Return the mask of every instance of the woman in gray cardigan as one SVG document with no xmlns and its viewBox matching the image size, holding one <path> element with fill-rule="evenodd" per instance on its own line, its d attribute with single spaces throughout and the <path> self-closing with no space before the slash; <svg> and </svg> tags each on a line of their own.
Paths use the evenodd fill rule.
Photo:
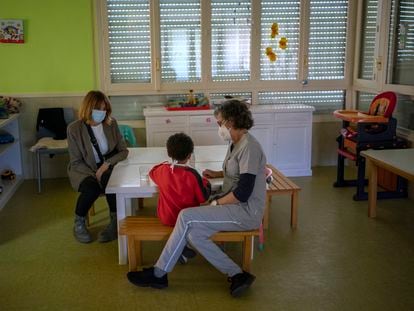
<svg viewBox="0 0 414 311">
<path fill-rule="evenodd" d="M 80 193 L 77 202 L 75 212 L 75 221 L 73 230 L 75 238 L 82 243 L 88 243 L 93 240 L 86 226 L 86 217 L 88 212 L 92 205 L 99 196 L 104 193 L 114 165 L 127 158 L 128 152 L 125 142 L 119 131 L 117 123 L 111 116 L 112 111 L 110 102 L 107 96 L 99 91 L 90 91 L 85 97 L 79 111 L 79 120 L 72 122 L 68 127 L 67 131 L 68 145 L 70 160 L 68 167 L 68 173 L 71 184 L 74 189 Z M 110 212 L 110 223 L 99 235 L 98 240 L 101 242 L 108 242 L 117 238 L 116 199 L 114 194 L 107 194 L 106 197 Z"/>
</svg>

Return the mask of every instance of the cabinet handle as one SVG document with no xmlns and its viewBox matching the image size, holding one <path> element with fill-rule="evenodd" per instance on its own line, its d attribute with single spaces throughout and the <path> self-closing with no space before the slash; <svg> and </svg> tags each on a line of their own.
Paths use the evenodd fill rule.
<svg viewBox="0 0 414 311">
<path fill-rule="evenodd" d="M 211 123 L 211 118 L 209 117 L 210 118 L 206 118 L 206 122 L 209 123 Z"/>
<path fill-rule="evenodd" d="M 166 119 L 165 121 L 167 124 L 171 123 L 171 120 L 170 119 Z"/>
</svg>

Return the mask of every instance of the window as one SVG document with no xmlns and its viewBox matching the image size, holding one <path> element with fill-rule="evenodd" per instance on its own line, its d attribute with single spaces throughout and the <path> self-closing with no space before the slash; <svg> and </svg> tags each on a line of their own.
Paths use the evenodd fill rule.
<svg viewBox="0 0 414 311">
<path fill-rule="evenodd" d="M 112 83 L 151 82 L 151 59 L 150 22 L 149 18 L 150 10 L 148 0 L 107 0 L 108 27 L 109 54 L 110 68 L 110 78 Z"/>
<path fill-rule="evenodd" d="M 265 92 L 259 93 L 259 100 L 260 104 L 298 104 L 309 105 L 313 106 L 320 112 L 331 112 L 338 109 L 343 109 L 344 102 L 345 96 L 345 92 L 341 90 L 334 90 L 330 91 L 311 91 L 289 92 Z"/>
<path fill-rule="evenodd" d="M 364 0 L 364 7 L 362 29 L 362 33 L 360 45 L 360 57 L 359 74 L 358 76 L 360 79 L 373 80 L 374 71 L 375 51 L 376 32 L 378 0 Z"/>
<path fill-rule="evenodd" d="M 360 50 L 356 52 L 359 57 L 358 77 L 354 81 L 354 88 L 357 93 L 357 109 L 366 110 L 374 96 L 386 90 L 397 93 L 398 101 L 393 115 L 397 120 L 399 128 L 414 130 L 414 104 L 413 100 L 414 90 L 414 77 L 412 73 L 414 69 L 414 2 L 410 0 L 364 0 L 361 7 L 359 24 L 361 25 L 357 32 L 360 36 Z"/>
<path fill-rule="evenodd" d="M 397 98 L 397 104 L 393 113 L 393 117 L 397 119 L 397 125 L 399 128 L 403 128 L 411 130 L 414 130 L 414 100 L 409 97 L 411 96 L 403 95 L 399 94 Z M 365 92 L 357 92 L 357 109 L 361 111 L 369 111 L 369 108 L 372 101 L 377 94 L 373 93 Z"/>
<path fill-rule="evenodd" d="M 161 57 L 162 67 L 161 65 L 162 80 L 166 82 L 197 82 L 201 80 L 201 11 L 199 0 L 185 0 L 177 2 L 166 0 L 160 0 L 160 24 L 161 46 Z"/>
<path fill-rule="evenodd" d="M 261 45 L 260 58 L 261 80 L 294 80 L 298 79 L 298 68 L 299 30 L 300 0 L 292 1 L 262 1 L 261 18 Z M 277 58 L 275 62 L 270 61 L 265 53 L 266 47 L 272 47 L 275 53 Z M 279 41 L 280 37 L 286 37 L 288 41 L 288 45 L 287 49 L 283 50 L 279 48 Z M 278 27 L 279 33 L 273 40 L 271 37 L 271 28 L 273 23 L 277 23 Z"/>
<path fill-rule="evenodd" d="M 281 1 L 259 0 L 110 0 L 97 0 L 98 33 L 101 29 L 104 36 L 99 36 L 102 54 L 101 78 L 105 92 L 112 96 L 124 96 L 125 102 L 136 96 L 157 96 L 163 100 L 166 94 L 182 94 L 190 89 L 207 95 L 222 94 L 247 94 L 253 104 L 298 102 L 314 104 L 318 111 L 328 112 L 343 106 L 347 88 L 346 77 L 346 49 L 353 44 L 347 44 L 348 11 L 350 5 L 348 0 L 287 0 Z M 269 46 L 277 54 L 276 62 L 271 60 L 265 52 Z M 272 39 L 271 34 L 273 24 L 278 24 L 278 32 Z M 279 42 L 283 37 L 287 39 L 287 49 Z M 309 82 L 305 87 L 302 83 L 307 77 Z"/>
<path fill-rule="evenodd" d="M 250 45 L 251 23 L 251 15 L 250 0 L 211 0 L 211 30 L 212 78 L 213 81 L 241 81 L 250 79 Z"/>
<path fill-rule="evenodd" d="M 390 20 L 389 39 L 387 83 L 391 84 L 414 85 L 414 14 L 414 1 L 410 0 L 406 0 L 396 1 L 392 1 L 392 6 Z"/>
<path fill-rule="evenodd" d="M 308 79 L 322 80 L 345 79 L 345 61 L 347 26 L 347 22 L 348 0 L 333 0 L 328 3 L 324 0 L 310 0 L 310 23 L 309 46 L 309 64 Z"/>
</svg>

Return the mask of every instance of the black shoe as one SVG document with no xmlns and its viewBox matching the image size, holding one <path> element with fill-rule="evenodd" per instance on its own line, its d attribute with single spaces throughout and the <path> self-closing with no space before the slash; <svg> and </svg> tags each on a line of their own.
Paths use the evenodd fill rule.
<svg viewBox="0 0 414 311">
<path fill-rule="evenodd" d="M 229 282 L 231 282 L 230 291 L 231 295 L 234 297 L 238 297 L 242 295 L 250 286 L 254 281 L 256 277 L 253 275 L 247 272 L 243 271 L 244 272 L 240 273 L 228 278 Z"/>
<path fill-rule="evenodd" d="M 137 286 L 144 287 L 150 287 L 154 288 L 161 289 L 168 287 L 168 279 L 167 274 L 160 278 L 155 277 L 154 272 L 154 267 L 150 267 L 152 268 L 145 268 L 141 271 L 135 272 L 128 272 L 127 275 L 128 280 L 133 284 Z"/>
<path fill-rule="evenodd" d="M 178 260 L 181 264 L 185 264 L 189 261 L 187 260 L 195 257 L 197 253 L 192 249 L 186 246 L 185 246 Z"/>
</svg>

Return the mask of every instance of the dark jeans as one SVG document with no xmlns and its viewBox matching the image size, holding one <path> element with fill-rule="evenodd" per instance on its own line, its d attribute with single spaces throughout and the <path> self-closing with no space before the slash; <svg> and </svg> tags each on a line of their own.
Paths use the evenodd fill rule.
<svg viewBox="0 0 414 311">
<path fill-rule="evenodd" d="M 78 190 L 80 194 L 77 201 L 76 208 L 75 212 L 77 216 L 85 217 L 92 205 L 100 195 L 105 193 L 105 189 L 111 175 L 113 169 L 109 169 L 101 176 L 101 183 L 98 182 L 97 179 L 91 176 L 86 177 L 81 183 Z M 111 213 L 112 212 L 116 212 L 116 194 L 106 194 L 106 199 Z"/>
</svg>

